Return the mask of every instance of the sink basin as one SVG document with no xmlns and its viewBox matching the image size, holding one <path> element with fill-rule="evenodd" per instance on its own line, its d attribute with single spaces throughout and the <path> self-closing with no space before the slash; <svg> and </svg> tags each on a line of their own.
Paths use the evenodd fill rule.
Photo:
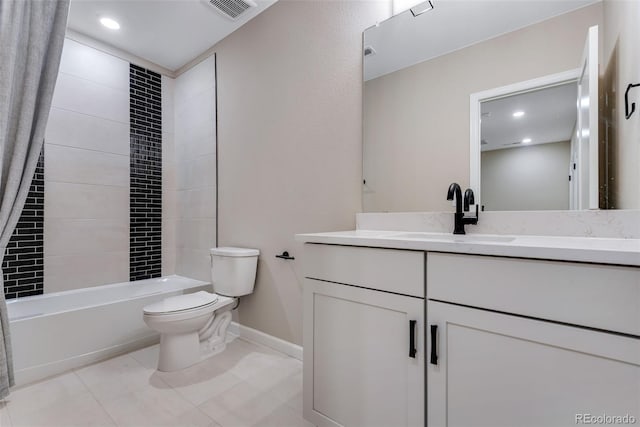
<svg viewBox="0 0 640 427">
<path fill-rule="evenodd" d="M 516 237 L 504 236 L 471 234 L 463 235 L 458 235 L 441 233 L 413 232 L 407 232 L 403 233 L 399 233 L 390 235 L 388 237 L 394 238 L 418 240 L 433 240 L 453 242 L 468 243 L 506 243 L 514 241 Z"/>
</svg>

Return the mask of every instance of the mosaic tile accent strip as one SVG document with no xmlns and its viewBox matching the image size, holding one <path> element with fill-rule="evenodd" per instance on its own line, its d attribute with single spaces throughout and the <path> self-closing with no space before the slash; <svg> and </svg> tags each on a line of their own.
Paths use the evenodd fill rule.
<svg viewBox="0 0 640 427">
<path fill-rule="evenodd" d="M 7 246 L 2 266 L 4 282 L 4 293 L 6 299 L 43 294 L 44 270 L 43 241 L 44 235 L 43 229 L 44 219 L 44 147 L 40 154 L 34 175 L 24 207 L 16 227 Z"/>
<path fill-rule="evenodd" d="M 130 281 L 159 277 L 161 273 L 162 184 L 162 132 L 161 109 L 161 75 L 130 63 L 130 267 Z"/>
</svg>

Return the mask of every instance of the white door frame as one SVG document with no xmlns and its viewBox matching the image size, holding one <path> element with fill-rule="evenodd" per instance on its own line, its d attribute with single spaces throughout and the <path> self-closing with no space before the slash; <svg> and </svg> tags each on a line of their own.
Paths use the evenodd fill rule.
<svg viewBox="0 0 640 427">
<path fill-rule="evenodd" d="M 481 102 L 502 98 L 519 93 L 524 93 L 568 83 L 573 81 L 577 82 L 582 72 L 582 68 L 577 68 L 572 70 L 549 75 L 508 85 L 470 94 L 470 187 L 474 192 L 476 204 L 481 205 L 481 130 L 480 122 L 481 116 Z"/>
</svg>

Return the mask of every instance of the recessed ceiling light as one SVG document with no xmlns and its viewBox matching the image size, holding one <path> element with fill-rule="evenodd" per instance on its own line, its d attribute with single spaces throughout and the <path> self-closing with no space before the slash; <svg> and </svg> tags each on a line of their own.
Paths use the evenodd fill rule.
<svg viewBox="0 0 640 427">
<path fill-rule="evenodd" d="M 519 118 L 525 115 L 525 112 L 523 111 L 517 111 L 513 113 L 513 117 L 518 118 Z"/>
<path fill-rule="evenodd" d="M 99 20 L 101 24 L 107 28 L 114 30 L 116 30 L 120 29 L 120 24 L 116 21 L 113 19 L 107 17 L 103 17 Z"/>
<path fill-rule="evenodd" d="M 530 138 L 524 138 L 522 141 L 522 143 L 526 144 L 532 142 L 532 139 Z"/>
<path fill-rule="evenodd" d="M 431 1 L 429 0 L 421 3 L 415 6 L 410 9 L 412 13 L 413 16 L 416 17 L 428 11 L 433 9 L 433 5 Z"/>
</svg>

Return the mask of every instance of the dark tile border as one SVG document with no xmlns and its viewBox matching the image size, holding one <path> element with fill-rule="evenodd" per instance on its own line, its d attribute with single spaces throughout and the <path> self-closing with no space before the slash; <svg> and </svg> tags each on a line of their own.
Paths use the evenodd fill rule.
<svg viewBox="0 0 640 427">
<path fill-rule="evenodd" d="M 130 63 L 130 281 L 159 277 L 161 273 L 162 184 L 162 122 L 161 99 L 161 78 L 159 74 Z"/>
<path fill-rule="evenodd" d="M 43 233 L 44 217 L 44 147 L 43 145 L 25 204 L 19 220 L 7 246 L 2 266 L 4 282 L 4 294 L 6 299 L 42 294 L 44 279 Z"/>
</svg>

